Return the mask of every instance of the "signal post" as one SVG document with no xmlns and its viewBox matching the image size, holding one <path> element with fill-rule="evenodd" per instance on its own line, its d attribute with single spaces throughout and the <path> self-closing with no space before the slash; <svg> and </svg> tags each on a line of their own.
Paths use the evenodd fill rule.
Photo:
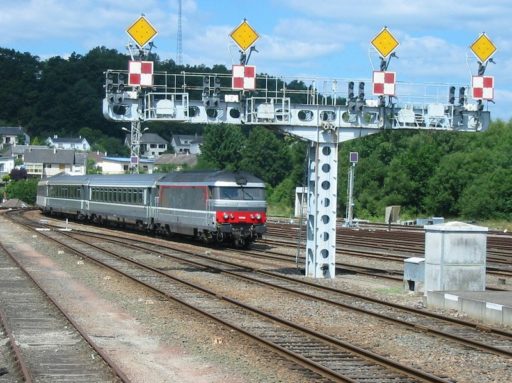
<svg viewBox="0 0 512 383">
<path fill-rule="evenodd" d="M 490 123 L 490 112 L 483 110 L 483 101 L 492 101 L 488 78 L 472 84 L 475 90 L 480 83 L 482 90 L 472 91 L 477 104 L 468 103 L 464 96 L 457 106 L 452 96 L 453 86 L 439 85 L 432 97 L 426 99 L 424 89 L 416 84 L 403 83 L 405 89 L 417 90 L 424 97 L 418 103 L 416 94 L 400 94 L 400 104 L 395 98 L 401 84 L 396 82 L 396 73 L 388 71 L 389 61 L 399 43 L 385 27 L 371 42 L 379 53 L 381 61 L 379 71 L 374 71 L 372 80 L 334 79 L 330 80 L 300 79 L 310 87 L 303 91 L 286 89 L 286 79 L 269 76 L 257 76 L 255 66 L 248 64 L 252 52 L 258 52 L 253 45 L 259 36 L 245 20 L 230 34 L 240 49 L 240 63 L 233 66 L 231 74 L 211 74 L 153 72 L 153 67 L 143 60 L 156 31 L 142 16 L 127 32 L 138 45 L 131 50 L 132 62 L 127 70 L 107 70 L 105 77 L 105 97 L 103 101 L 103 114 L 108 120 L 131 123 L 133 137 L 140 136 L 140 121 L 178 121 L 187 123 L 214 124 L 226 123 L 268 126 L 309 142 L 307 187 L 308 195 L 305 271 L 307 276 L 315 278 L 335 278 L 338 163 L 338 146 L 342 142 L 381 132 L 385 129 L 416 129 L 467 132 L 485 131 Z M 479 47 L 479 52 L 489 53 L 489 46 Z M 138 157 L 136 143 L 132 145 L 132 155 Z M 291 102 L 298 96 L 302 97 L 303 103 Z M 364 90 L 372 86 L 372 93 L 369 97 Z M 463 86 L 464 91 L 472 86 Z"/>
</svg>

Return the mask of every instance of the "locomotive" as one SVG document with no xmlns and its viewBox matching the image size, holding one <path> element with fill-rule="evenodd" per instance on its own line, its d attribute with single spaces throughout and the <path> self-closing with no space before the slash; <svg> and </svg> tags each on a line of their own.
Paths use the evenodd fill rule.
<svg viewBox="0 0 512 383">
<path fill-rule="evenodd" d="M 141 229 L 168 235 L 175 233 L 194 237 L 209 243 L 231 243 L 238 247 L 246 247 L 266 232 L 266 213 L 265 184 L 261 179 L 244 172 L 216 171 L 189 171 L 161 174 L 87 175 L 79 176 L 62 173 L 40 181 L 37 188 L 37 205 L 45 214 L 68 216 L 81 221 L 122 226 L 134 225 Z"/>
</svg>

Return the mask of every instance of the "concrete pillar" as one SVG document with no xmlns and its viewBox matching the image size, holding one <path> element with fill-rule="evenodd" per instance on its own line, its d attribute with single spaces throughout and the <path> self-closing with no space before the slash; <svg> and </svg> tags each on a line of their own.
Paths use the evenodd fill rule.
<svg viewBox="0 0 512 383">
<path fill-rule="evenodd" d="M 460 222 L 453 222 L 439 225 L 425 225 L 425 294 L 429 291 L 485 291 L 486 261 L 486 239 L 488 228 L 468 224 Z"/>
</svg>

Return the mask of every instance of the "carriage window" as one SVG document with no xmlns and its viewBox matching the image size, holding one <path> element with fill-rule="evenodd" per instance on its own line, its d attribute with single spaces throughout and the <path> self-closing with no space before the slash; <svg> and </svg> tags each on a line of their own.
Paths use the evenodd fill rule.
<svg viewBox="0 0 512 383">
<path fill-rule="evenodd" d="M 265 200 L 265 188 L 233 187 L 218 187 L 214 192 L 214 198 L 233 200 Z"/>
</svg>

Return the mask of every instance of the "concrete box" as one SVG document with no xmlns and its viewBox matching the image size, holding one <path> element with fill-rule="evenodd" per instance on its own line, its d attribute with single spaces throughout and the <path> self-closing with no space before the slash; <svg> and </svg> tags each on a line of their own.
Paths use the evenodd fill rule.
<svg viewBox="0 0 512 383">
<path fill-rule="evenodd" d="M 412 257 L 404 260 L 404 289 L 411 291 L 423 291 L 423 287 L 425 279 L 425 259 L 420 257 Z"/>
<path fill-rule="evenodd" d="M 425 291 L 485 291 L 486 261 L 486 242 L 487 228 L 459 222 L 454 222 L 440 225 L 425 225 Z"/>
</svg>

